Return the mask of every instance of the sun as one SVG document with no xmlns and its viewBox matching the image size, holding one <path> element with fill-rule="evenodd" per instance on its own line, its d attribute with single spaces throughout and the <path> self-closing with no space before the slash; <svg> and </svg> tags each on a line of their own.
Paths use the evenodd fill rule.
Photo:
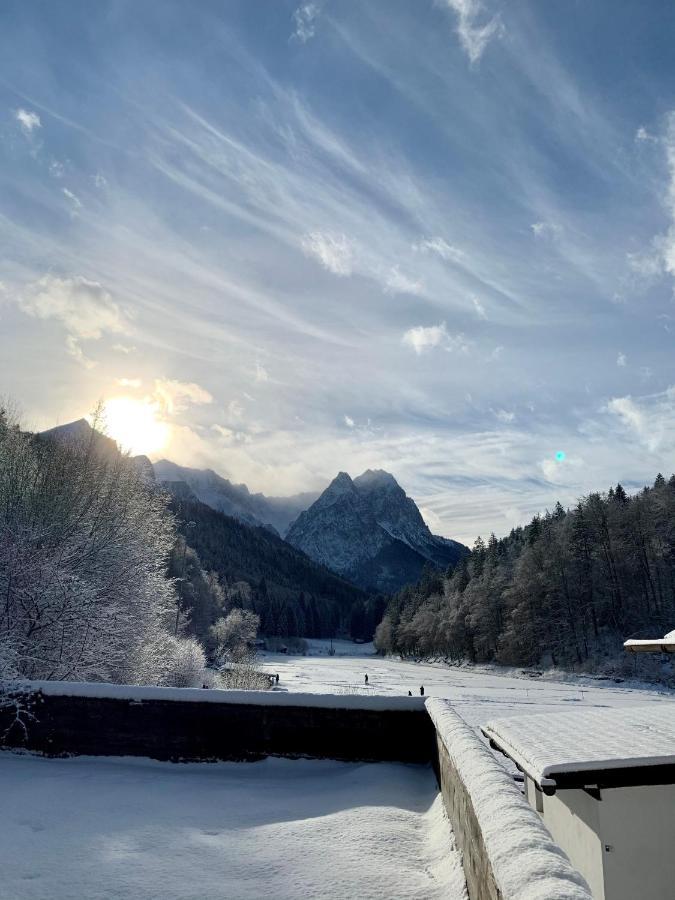
<svg viewBox="0 0 675 900">
<path fill-rule="evenodd" d="M 117 442 L 121 449 L 134 455 L 141 454 L 152 454 L 161 450 L 168 442 L 170 426 L 158 418 L 158 406 L 149 399 L 140 400 L 123 396 L 109 398 L 103 405 L 103 422 L 107 435 Z"/>
</svg>

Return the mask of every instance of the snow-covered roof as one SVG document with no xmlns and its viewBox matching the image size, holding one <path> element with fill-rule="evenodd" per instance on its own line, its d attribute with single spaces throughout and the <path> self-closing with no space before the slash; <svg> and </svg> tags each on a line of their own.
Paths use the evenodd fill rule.
<svg viewBox="0 0 675 900">
<path fill-rule="evenodd" d="M 666 652 L 675 653 L 675 629 L 666 634 L 664 638 L 658 639 L 637 640 L 631 639 L 624 642 L 624 649 L 631 652 Z"/>
<path fill-rule="evenodd" d="M 659 766 L 675 766 L 675 700 L 652 705 L 610 709 L 599 708 L 552 714 L 537 714 L 493 721 L 481 728 L 485 735 L 543 788 L 556 787 L 556 776 L 578 773 L 594 773 Z M 635 771 L 634 783 L 639 784 L 641 776 Z"/>
<path fill-rule="evenodd" d="M 15 688 L 29 691 L 40 692 L 45 695 L 116 699 L 122 699 L 141 702 L 150 700 L 249 705 L 374 710 L 424 710 L 424 697 L 416 697 L 369 694 L 307 694 L 273 690 L 267 691 L 179 688 L 87 682 L 45 681 L 23 681 L 15 683 Z"/>
</svg>

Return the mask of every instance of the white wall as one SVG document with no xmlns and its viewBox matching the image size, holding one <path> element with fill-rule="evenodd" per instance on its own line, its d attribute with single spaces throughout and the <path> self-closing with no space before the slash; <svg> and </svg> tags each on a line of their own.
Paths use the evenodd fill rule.
<svg viewBox="0 0 675 900">
<path fill-rule="evenodd" d="M 605 900 L 628 900 L 634 898 L 642 900 L 670 900 L 675 897 L 675 785 L 656 785 L 606 790 L 602 792 L 600 817 L 603 843 L 613 847 L 612 851 L 604 853 Z"/>
<path fill-rule="evenodd" d="M 595 900 L 670 900 L 675 897 L 675 785 L 657 785 L 602 790 L 600 802 L 582 790 L 561 790 L 551 797 L 539 794 L 539 808 L 543 807 L 542 817 L 554 838 L 588 882 Z M 533 782 L 526 776 L 525 785 L 527 799 L 537 809 L 537 793 Z"/>
<path fill-rule="evenodd" d="M 590 887 L 594 900 L 609 900 L 604 894 L 600 816 L 599 809 L 600 803 L 581 790 L 560 791 L 555 796 L 545 796 L 535 788 L 534 782 L 526 776 L 526 791 L 527 799 L 533 807 L 537 808 L 537 792 L 541 811 L 543 800 L 543 810 L 542 817 L 557 844 L 565 851 L 573 865 L 584 876 Z M 639 900 L 636 896 L 630 900 Z"/>
</svg>

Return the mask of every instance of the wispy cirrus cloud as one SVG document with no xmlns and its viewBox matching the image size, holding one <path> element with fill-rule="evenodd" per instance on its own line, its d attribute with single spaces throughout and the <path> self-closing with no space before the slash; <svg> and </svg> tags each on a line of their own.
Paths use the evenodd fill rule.
<svg viewBox="0 0 675 900">
<path fill-rule="evenodd" d="M 477 315 L 480 319 L 487 320 L 488 316 L 485 307 L 478 297 L 472 295 L 470 299 Z"/>
<path fill-rule="evenodd" d="M 384 277 L 384 290 L 388 293 L 398 293 L 418 295 L 422 293 L 424 288 L 422 282 L 418 279 L 413 278 L 401 271 L 397 264 L 389 270 Z"/>
<path fill-rule="evenodd" d="M 651 431 L 648 426 L 648 418 L 644 413 L 641 407 L 629 396 L 611 398 L 607 406 L 608 411 L 619 417 L 622 423 L 636 433 L 642 442 L 646 443 L 650 449 L 655 449 L 658 444 L 658 436 Z"/>
<path fill-rule="evenodd" d="M 22 108 L 19 108 L 14 111 L 14 116 L 24 134 L 31 135 L 36 131 L 41 128 L 41 121 L 40 117 L 36 112 Z"/>
<path fill-rule="evenodd" d="M 457 263 L 463 261 L 466 255 L 463 250 L 449 243 L 442 237 L 434 237 L 425 239 L 413 244 L 413 250 L 423 253 L 431 253 L 435 254 L 443 260 Z"/>
<path fill-rule="evenodd" d="M 352 275 L 354 254 L 354 246 L 352 241 L 344 234 L 315 231 L 303 236 L 301 243 L 302 248 L 306 255 L 315 257 L 323 267 L 334 274 L 340 276 L 347 276 Z"/>
<path fill-rule="evenodd" d="M 62 188 L 62 193 L 68 202 L 69 203 L 71 215 L 76 215 L 82 208 L 82 203 L 78 196 L 66 187 Z"/>
<path fill-rule="evenodd" d="M 503 33 L 504 27 L 500 17 L 496 15 L 489 17 L 486 22 L 484 5 L 479 0 L 438 0 L 436 1 L 454 12 L 457 18 L 456 30 L 462 46 L 473 65 L 479 61 L 489 42 Z"/>
<path fill-rule="evenodd" d="M 21 310 L 27 315 L 37 319 L 59 321 L 66 333 L 66 346 L 69 354 L 86 367 L 90 368 L 95 364 L 85 355 L 81 345 L 83 341 L 98 341 L 106 334 L 126 333 L 129 328 L 128 318 L 118 303 L 114 301 L 110 293 L 99 283 L 79 276 L 66 278 L 47 275 L 28 286 L 18 300 Z"/>
<path fill-rule="evenodd" d="M 304 43 L 310 40 L 315 36 L 316 30 L 316 23 L 320 13 L 320 5 L 316 2 L 302 2 L 294 11 L 292 17 L 294 28 L 292 38 Z"/>
<path fill-rule="evenodd" d="M 530 226 L 534 236 L 537 238 L 548 238 L 552 239 L 561 235 L 562 231 L 561 226 L 553 222 L 540 221 L 534 223 Z"/>
<path fill-rule="evenodd" d="M 79 416 L 123 370 L 152 392 L 157 371 L 180 384 L 202 386 L 213 402 L 169 401 L 184 407 L 168 455 L 221 468 L 256 491 L 293 492 L 325 484 L 339 468 L 389 467 L 451 537 L 506 530 L 552 502 L 628 477 L 653 477 L 653 468 L 670 464 L 666 400 L 649 400 L 675 381 L 670 340 L 670 228 L 674 220 L 668 164 L 669 119 L 662 117 L 662 89 L 646 55 L 631 43 L 630 28 L 597 37 L 598 59 L 634 58 L 647 74 L 638 102 L 605 67 L 599 74 L 570 34 L 564 6 L 459 2 L 405 4 L 377 1 L 356 4 L 269 3 L 264 34 L 242 4 L 227 16 L 213 3 L 174 13 L 190 38 L 180 67 L 173 66 L 165 32 L 135 25 L 124 8 L 114 37 L 97 8 L 84 23 L 70 12 L 15 3 L 0 66 L 13 74 L 0 82 L 5 123 L 1 143 L 0 277 L 8 295 L 33 299 L 42 277 L 71 280 L 73 272 L 104 290 L 119 313 L 88 338 L 74 322 L 76 306 L 31 308 L 3 300 L 0 345 L 8 389 L 35 415 Z M 57 42 L 37 40 L 59 26 L 64 16 L 75 37 L 67 64 Z M 640 27 L 654 33 L 668 26 L 662 10 L 640 12 Z M 36 356 L 54 376 L 40 383 L 26 372 Z M 26 131 L 14 114 L 19 107 L 41 119 Z M 580 5 L 577 28 L 593 28 L 592 8 Z M 85 379 L 63 352 L 67 351 L 90 369 Z M 654 451 L 645 442 L 652 424 L 661 437 Z M 74 73 L 101 89 L 82 92 Z M 554 460 L 559 447 L 568 452 L 566 466 Z M 617 362 L 622 347 L 631 365 Z M 50 173 L 50 159 L 65 167 Z M 411 58 L 410 45 L 426 48 Z"/>
<path fill-rule="evenodd" d="M 653 134 L 647 130 L 644 126 L 640 126 L 637 130 L 635 134 L 635 141 L 643 143 L 658 143 L 658 138 Z"/>
<path fill-rule="evenodd" d="M 154 380 L 154 395 L 163 411 L 170 415 L 183 411 L 190 405 L 201 405 L 213 403 L 213 396 L 205 388 L 193 382 L 184 382 L 174 379 L 163 378 Z"/>
<path fill-rule="evenodd" d="M 468 349 L 468 344 L 463 334 L 449 334 L 445 322 L 443 322 L 438 325 L 426 326 L 416 326 L 409 329 L 404 333 L 402 340 L 403 344 L 413 349 L 418 356 L 432 349 L 437 348 L 450 352 L 456 350 L 466 353 Z"/>
</svg>

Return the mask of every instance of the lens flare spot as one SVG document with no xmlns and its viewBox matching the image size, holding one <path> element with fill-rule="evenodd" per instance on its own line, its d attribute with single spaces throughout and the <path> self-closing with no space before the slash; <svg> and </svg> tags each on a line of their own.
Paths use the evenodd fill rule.
<svg viewBox="0 0 675 900">
<path fill-rule="evenodd" d="M 566 456 L 565 452 L 561 450 L 560 450 L 555 453 L 555 458 L 557 462 L 562 462 L 565 460 Z"/>
</svg>

